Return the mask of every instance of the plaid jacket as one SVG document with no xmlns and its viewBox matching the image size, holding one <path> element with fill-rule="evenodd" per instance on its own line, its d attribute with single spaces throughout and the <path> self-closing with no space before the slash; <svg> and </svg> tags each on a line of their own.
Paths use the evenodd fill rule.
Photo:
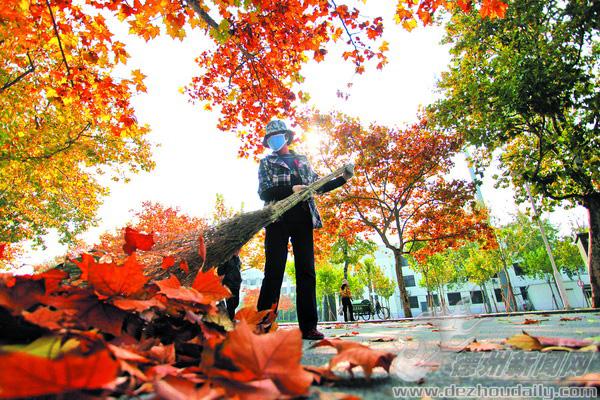
<svg viewBox="0 0 600 400">
<path fill-rule="evenodd" d="M 259 194 L 273 187 L 282 186 L 291 186 L 291 172 L 287 164 L 275 153 L 271 153 L 260 161 L 258 176 L 259 180 L 259 187 L 258 192 Z M 306 156 L 297 154 L 290 152 L 295 155 L 298 161 L 298 171 L 303 185 L 309 185 L 320 178 L 314 171 L 310 165 Z M 313 228 L 317 229 L 322 227 L 322 221 L 313 198 L 308 199 L 309 208 L 311 213 Z"/>
</svg>

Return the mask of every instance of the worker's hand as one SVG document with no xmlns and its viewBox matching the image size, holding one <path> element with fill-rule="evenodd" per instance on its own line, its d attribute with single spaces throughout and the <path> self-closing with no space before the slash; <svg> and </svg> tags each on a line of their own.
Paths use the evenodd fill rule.
<svg viewBox="0 0 600 400">
<path fill-rule="evenodd" d="M 301 191 L 307 188 L 307 186 L 305 185 L 294 185 L 292 188 L 293 192 L 296 193 Z"/>
<path fill-rule="evenodd" d="M 345 166 L 343 174 L 344 179 L 348 180 L 353 177 L 354 173 L 354 164 L 350 163 Z"/>
</svg>

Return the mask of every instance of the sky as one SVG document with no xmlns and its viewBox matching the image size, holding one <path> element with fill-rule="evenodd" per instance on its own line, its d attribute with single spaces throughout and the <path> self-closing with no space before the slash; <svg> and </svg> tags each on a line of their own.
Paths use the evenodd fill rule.
<svg viewBox="0 0 600 400">
<path fill-rule="evenodd" d="M 211 211 L 217 193 L 223 194 L 228 205 L 237 208 L 243 204 L 245 210 L 253 210 L 263 206 L 257 195 L 257 163 L 251 160 L 237 158 L 238 140 L 234 134 L 216 130 L 218 114 L 204 110 L 201 104 L 191 104 L 181 90 L 199 70 L 193 59 L 212 44 L 204 35 L 196 33 L 189 36 L 182 42 L 161 36 L 148 44 L 136 38 L 125 38 L 131 58 L 127 68 L 139 68 L 146 76 L 147 93 L 137 96 L 134 101 L 138 121 L 149 124 L 151 130 L 148 139 L 157 146 L 154 152 L 156 167 L 153 171 L 132 176 L 129 184 L 108 182 L 111 192 L 98 211 L 99 226 L 86 232 L 81 238 L 92 244 L 102 232 L 124 226 L 131 217 L 131 210 L 138 210 L 144 200 L 156 201 L 170 207 L 179 207 L 181 211 L 193 216 L 207 216 Z M 302 88 L 311 94 L 311 104 L 323 111 L 337 110 L 359 117 L 366 122 L 376 121 L 382 125 L 401 126 L 415 120 L 419 107 L 429 104 L 435 97 L 435 83 L 450 60 L 447 47 L 440 44 L 443 32 L 438 26 L 406 32 L 391 21 L 386 21 L 385 39 L 390 43 L 389 62 L 381 72 L 371 66 L 364 75 L 355 75 L 353 65 L 342 61 L 340 48 L 330 49 L 325 62 L 308 64 L 303 70 L 306 79 Z M 510 191 L 494 189 L 492 179 L 486 178 L 481 190 L 495 222 L 504 223 L 517 211 Z M 30 252 L 21 262 L 25 264 L 36 264 L 65 253 L 65 247 L 58 244 L 54 235 L 47 237 L 47 250 Z M 571 224 L 582 224 L 585 219 L 584 209 L 578 208 L 567 212 L 562 211 L 549 215 L 551 221 L 559 226 L 562 234 L 568 234 Z M 452 177 L 469 179 L 468 167 L 463 157 L 458 156 Z M 351 94 L 346 102 L 335 95 L 340 88 Z M 307 141 L 314 140 L 308 131 Z M 383 15 L 392 15 L 391 11 L 384 11 Z M 349 90 L 345 85 L 349 82 L 353 84 Z"/>
</svg>

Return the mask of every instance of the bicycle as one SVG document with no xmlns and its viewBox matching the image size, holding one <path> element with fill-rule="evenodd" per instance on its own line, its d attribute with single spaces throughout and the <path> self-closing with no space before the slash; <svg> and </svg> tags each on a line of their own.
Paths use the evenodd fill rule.
<svg viewBox="0 0 600 400">
<path fill-rule="evenodd" d="M 380 320 L 386 320 L 390 318 L 390 312 L 389 308 L 382 306 L 377 302 L 374 308 L 369 300 L 365 299 L 358 303 L 353 303 L 354 313 L 355 319 L 361 318 L 366 321 L 371 319 L 372 316 L 374 320 L 376 315 Z"/>
</svg>

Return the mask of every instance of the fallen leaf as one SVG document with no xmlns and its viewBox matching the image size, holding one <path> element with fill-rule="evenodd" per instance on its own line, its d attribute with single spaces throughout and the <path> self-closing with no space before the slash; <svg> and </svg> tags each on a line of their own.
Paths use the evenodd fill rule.
<svg viewBox="0 0 600 400">
<path fill-rule="evenodd" d="M 248 324 L 243 319 L 232 332 L 228 333 L 221 352 L 222 356 L 227 358 L 237 367 L 237 371 L 218 370 L 213 367 L 208 373 L 244 382 L 255 380 L 268 379 L 272 380 L 282 393 L 289 395 L 301 396 L 306 394 L 313 379 L 312 375 L 303 369 L 300 363 L 302 355 L 302 340 L 300 331 L 296 329 L 282 330 L 261 335 L 254 334 Z"/>
<path fill-rule="evenodd" d="M 486 342 L 479 342 L 475 340 L 464 348 L 467 351 L 476 352 L 491 351 L 498 350 L 502 350 L 505 348 L 501 345 L 496 343 Z"/>
<path fill-rule="evenodd" d="M 532 324 L 539 324 L 540 322 L 540 320 L 532 319 L 527 319 L 527 318 L 521 323 L 525 325 Z"/>
<path fill-rule="evenodd" d="M 166 308 L 165 304 L 155 297 L 153 297 L 147 300 L 142 300 L 123 298 L 112 298 L 110 301 L 114 306 L 122 310 L 129 311 L 135 311 L 139 313 L 142 313 L 150 309 L 154 308 L 162 310 Z"/>
<path fill-rule="evenodd" d="M 574 348 L 578 348 L 588 346 L 592 344 L 592 342 L 588 340 L 570 338 L 552 337 L 536 336 L 536 338 L 540 343 L 543 347 L 550 346 L 561 346 Z"/>
<path fill-rule="evenodd" d="M 156 393 L 160 398 L 172 400 L 207 400 L 220 399 L 225 396 L 225 390 L 221 388 L 212 388 L 210 384 L 207 383 L 199 387 L 196 383 L 179 377 L 168 376 L 163 379 L 155 381 L 154 386 L 156 390 Z"/>
<path fill-rule="evenodd" d="M 65 310 L 63 309 L 53 310 L 48 307 L 38 307 L 35 311 L 31 312 L 24 311 L 22 314 L 24 319 L 36 325 L 52 330 L 59 330 L 65 327 L 71 326 L 73 325 L 72 321 L 73 317 L 76 312 L 73 310 Z"/>
<path fill-rule="evenodd" d="M 51 359 L 35 356 L 20 352 L 0 354 L 0 397 L 6 398 L 15 397 L 28 397 L 64 393 L 80 389 L 96 389 L 101 388 L 116 379 L 119 368 L 118 362 L 112 358 L 107 350 L 103 350 L 86 356 L 68 354 L 56 359 Z"/>
<path fill-rule="evenodd" d="M 580 317 L 568 317 L 564 316 L 560 318 L 560 321 L 573 321 L 582 320 L 582 318 Z"/>
<path fill-rule="evenodd" d="M 63 338 L 56 336 L 43 336 L 28 344 L 20 344 L 0 346 L 0 351 L 7 352 L 20 352 L 35 356 L 44 357 L 50 359 L 54 359 L 80 346 L 80 342 L 75 339 L 69 339 L 63 342 Z"/>
<path fill-rule="evenodd" d="M 230 297 L 231 293 L 228 288 L 223 285 L 221 277 L 217 273 L 216 268 L 211 268 L 207 271 L 199 270 L 193 282 L 192 287 L 208 299 L 215 301 Z"/>
<path fill-rule="evenodd" d="M 560 346 L 548 346 L 541 349 L 541 352 L 560 351 L 565 351 L 570 352 L 574 350 L 571 348 Z"/>
<path fill-rule="evenodd" d="M 579 376 L 575 376 L 564 379 L 562 382 L 571 385 L 576 386 L 595 387 L 600 388 L 600 373 L 594 372 L 592 373 L 588 373 L 584 375 Z"/>
<path fill-rule="evenodd" d="M 329 363 L 330 367 L 333 368 L 343 362 L 348 362 L 349 366 L 348 370 L 351 371 L 352 367 L 357 366 L 361 366 L 367 379 L 369 379 L 375 367 L 381 367 L 389 373 L 389 370 L 392 362 L 396 355 L 391 353 L 372 349 L 365 346 L 360 347 L 353 347 L 345 350 L 332 357 Z"/>
<path fill-rule="evenodd" d="M 91 265 L 88 274 L 88 280 L 90 284 L 96 292 L 103 296 L 109 297 L 114 296 L 123 296 L 127 297 L 135 295 L 143 289 L 148 279 L 144 274 L 143 265 L 139 264 L 136 259 L 135 254 L 133 254 L 128 257 L 123 265 L 117 265 L 113 263 L 107 264 L 97 264 Z"/>
<path fill-rule="evenodd" d="M 515 347 L 519 349 L 529 351 L 536 350 L 540 350 L 544 347 L 540 343 L 538 339 L 535 338 L 524 332 L 525 333 L 515 335 L 508 339 L 507 338 L 506 344 Z"/>
<path fill-rule="evenodd" d="M 328 367 L 306 365 L 302 367 L 307 371 L 313 375 L 313 379 L 316 384 L 320 385 L 326 382 L 330 382 L 341 381 L 342 378 L 334 374 L 332 370 Z"/>
<path fill-rule="evenodd" d="M 108 348 L 115 357 L 121 360 L 127 361 L 147 363 L 151 360 L 137 353 L 119 346 L 111 345 L 113 344 L 108 344 Z"/>
<path fill-rule="evenodd" d="M 381 337 L 369 339 L 370 342 L 391 342 L 396 341 L 396 338 L 388 336 L 385 336 Z"/>
<path fill-rule="evenodd" d="M 164 294 L 167 298 L 182 301 L 203 304 L 210 304 L 211 300 L 192 288 L 181 286 L 180 282 L 175 275 L 173 275 L 166 279 L 154 282 L 154 283 L 159 289 L 159 293 Z"/>
</svg>

